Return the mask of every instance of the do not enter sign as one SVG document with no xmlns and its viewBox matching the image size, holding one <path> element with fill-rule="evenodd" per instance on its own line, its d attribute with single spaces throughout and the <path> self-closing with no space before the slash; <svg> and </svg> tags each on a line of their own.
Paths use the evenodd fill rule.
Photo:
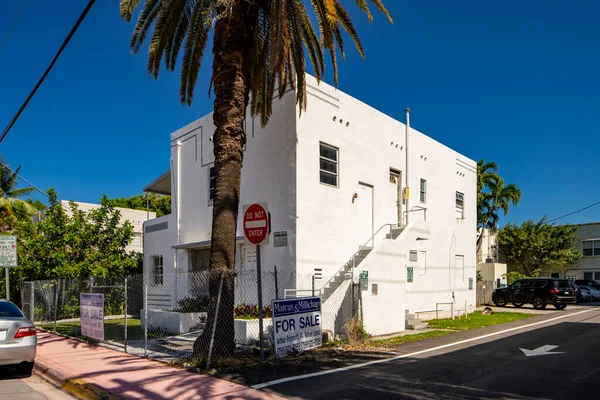
<svg viewBox="0 0 600 400">
<path fill-rule="evenodd" d="M 268 243 L 268 208 L 266 203 L 256 203 L 244 207 L 243 226 L 246 244 L 258 245 Z"/>
</svg>

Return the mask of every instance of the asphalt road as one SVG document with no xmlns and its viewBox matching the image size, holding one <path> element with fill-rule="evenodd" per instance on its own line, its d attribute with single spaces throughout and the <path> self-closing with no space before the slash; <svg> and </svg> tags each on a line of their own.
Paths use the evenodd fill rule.
<svg viewBox="0 0 600 400">
<path fill-rule="evenodd" d="M 412 352 L 402 358 L 343 371 L 275 384 L 264 389 L 291 398 L 314 399 L 479 399 L 549 399 L 600 398 L 600 308 L 589 308 L 584 313 L 577 309 L 568 313 L 555 313 L 514 324 L 441 337 L 436 341 L 430 341 L 429 347 L 412 347 Z M 550 350 L 556 354 L 528 356 L 520 349 L 535 350 L 543 346 L 559 346 Z M 433 351 L 429 349 L 441 345 L 447 347 Z M 507 329 L 513 330 L 497 334 L 493 334 Z M 472 340 L 486 334 L 490 336 Z"/>
<path fill-rule="evenodd" d="M 55 387 L 41 378 L 35 375 L 28 377 L 17 374 L 14 369 L 5 367 L 0 367 L 0 398 L 12 400 L 74 400 L 75 398 Z"/>
</svg>

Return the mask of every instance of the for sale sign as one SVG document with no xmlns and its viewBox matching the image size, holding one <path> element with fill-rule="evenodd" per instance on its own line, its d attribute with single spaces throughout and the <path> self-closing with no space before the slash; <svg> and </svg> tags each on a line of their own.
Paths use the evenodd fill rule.
<svg viewBox="0 0 600 400">
<path fill-rule="evenodd" d="M 101 341 L 104 341 L 104 294 L 98 294 L 80 293 L 80 307 L 81 329 L 81 334 L 88 337 Z"/>
<path fill-rule="evenodd" d="M 0 267 L 13 267 L 17 266 L 17 237 L 13 235 L 0 235 Z"/>
<path fill-rule="evenodd" d="M 318 297 L 308 297 L 295 299 L 277 300 L 272 300 L 272 310 L 275 346 L 275 352 L 277 357 L 283 357 L 290 353 L 316 348 L 322 345 L 321 299 Z"/>
</svg>

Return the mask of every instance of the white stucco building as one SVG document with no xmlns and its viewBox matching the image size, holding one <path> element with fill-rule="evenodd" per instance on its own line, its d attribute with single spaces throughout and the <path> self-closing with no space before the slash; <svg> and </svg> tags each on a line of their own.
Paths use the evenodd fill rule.
<svg viewBox="0 0 600 400">
<path fill-rule="evenodd" d="M 476 272 L 476 163 L 412 128 L 408 129 L 408 153 L 405 125 L 325 83 L 319 84 L 308 75 L 308 109 L 300 117 L 292 91 L 273 103 L 273 114 L 269 125 L 261 129 L 259 120 L 248 115 L 246 121 L 247 140 L 242 177 L 240 206 L 257 202 L 268 202 L 272 229 L 270 243 L 262 248 L 262 267 L 270 270 L 276 265 L 280 273 L 298 277 L 282 289 L 310 289 L 310 280 L 304 276 L 314 275 L 318 277 L 325 308 L 335 308 L 349 293 L 351 273 L 357 283 L 362 272 L 368 271 L 368 284 L 360 292 L 365 329 L 375 335 L 402 331 L 405 327 L 405 310 L 425 317 L 435 315 L 436 307 L 449 311 L 451 301 L 458 307 L 474 307 Z M 145 273 L 179 274 L 208 268 L 212 212 L 213 120 L 209 114 L 171 134 L 171 169 L 146 187 L 144 191 L 172 195 L 172 214 L 145 222 Z M 238 223 L 238 249 L 235 262 L 237 271 L 252 271 L 256 265 L 255 247 L 244 247 L 241 219 Z M 149 295 L 161 293 L 161 304 L 173 304 L 187 294 L 188 288 L 182 278 L 175 288 L 165 289 L 158 279 L 149 289 Z M 332 322 L 337 316 L 323 317 L 325 325 Z M 409 187 L 408 200 L 402 198 L 407 182 Z M 275 231 L 279 238 L 287 237 L 287 242 L 273 240 Z"/>
<path fill-rule="evenodd" d="M 132 242 L 125 248 L 127 252 L 137 251 L 138 252 L 143 253 L 143 224 L 148 220 L 156 218 L 156 213 L 145 211 L 118 207 L 114 208 L 120 212 L 120 219 L 121 223 L 128 221 L 132 224 L 134 235 Z M 102 207 L 98 204 L 79 202 L 74 201 L 80 211 L 86 212 Z M 69 203 L 71 201 L 61 200 L 61 204 L 66 211 L 70 213 L 70 208 Z"/>
</svg>

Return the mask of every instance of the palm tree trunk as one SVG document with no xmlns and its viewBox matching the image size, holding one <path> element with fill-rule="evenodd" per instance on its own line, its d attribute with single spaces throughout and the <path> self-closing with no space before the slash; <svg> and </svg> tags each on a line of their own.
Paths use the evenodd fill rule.
<svg viewBox="0 0 600 400">
<path fill-rule="evenodd" d="M 237 1 L 232 10 L 218 10 L 220 15 L 231 13 L 217 21 L 214 32 L 213 59 L 213 75 L 215 98 L 213 119 L 216 129 L 213 137 L 215 164 L 215 191 L 213 203 L 213 214 L 211 238 L 210 277 L 209 290 L 211 299 L 208 312 L 207 324 L 202 334 L 194 343 L 194 353 L 196 357 L 203 358 L 207 356 L 212 333 L 220 280 L 224 276 L 212 353 L 214 357 L 224 357 L 232 355 L 235 348 L 234 335 L 234 277 L 237 223 L 240 197 L 240 187 L 243 150 L 246 138 L 243 128 L 249 98 L 250 76 L 250 63 L 252 59 L 253 31 L 256 24 L 257 12 L 256 5 L 246 1 Z"/>
</svg>

